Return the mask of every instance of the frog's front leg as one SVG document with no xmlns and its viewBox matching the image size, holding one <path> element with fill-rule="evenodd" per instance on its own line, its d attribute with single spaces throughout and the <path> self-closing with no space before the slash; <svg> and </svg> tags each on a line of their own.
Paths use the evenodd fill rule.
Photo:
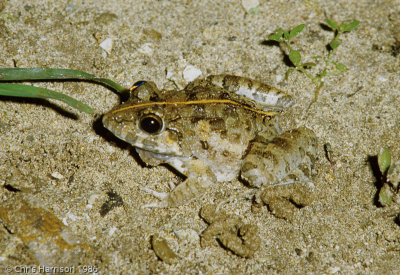
<svg viewBox="0 0 400 275">
<path fill-rule="evenodd" d="M 306 162 L 313 158 L 316 153 L 317 139 L 314 133 L 305 127 L 303 127 L 289 131 L 277 136 L 271 141 L 262 142 L 261 138 L 257 138 L 250 144 L 250 148 L 247 154 L 242 161 L 241 172 L 241 178 L 246 181 L 249 185 L 260 188 L 263 185 L 273 185 L 278 183 L 297 168 L 301 164 Z"/>
<path fill-rule="evenodd" d="M 175 207 L 183 204 L 200 195 L 208 189 L 212 183 L 216 181 L 214 174 L 211 171 L 208 166 L 201 161 L 197 159 L 186 160 L 183 162 L 178 158 L 172 158 L 166 162 L 169 164 L 187 177 L 183 182 L 178 185 L 169 193 L 159 193 L 144 187 L 141 189 L 152 194 L 162 200 L 158 203 L 146 204 L 145 207 Z"/>
</svg>

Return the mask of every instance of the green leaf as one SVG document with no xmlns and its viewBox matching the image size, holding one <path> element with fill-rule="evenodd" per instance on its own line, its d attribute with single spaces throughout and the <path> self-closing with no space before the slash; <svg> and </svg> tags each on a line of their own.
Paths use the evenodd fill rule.
<svg viewBox="0 0 400 275">
<path fill-rule="evenodd" d="M 274 33 L 268 36 L 269 41 L 270 40 L 279 42 L 283 42 L 283 41 L 280 34 L 279 36 L 277 33 Z"/>
<path fill-rule="evenodd" d="M 343 30 L 346 25 L 344 22 L 341 22 L 338 29 L 339 32 L 343 32 Z"/>
<path fill-rule="evenodd" d="M 300 53 L 296 50 L 291 50 L 289 53 L 289 58 L 290 60 L 296 67 L 299 66 L 299 65 L 301 61 L 301 57 Z"/>
<path fill-rule="evenodd" d="M 282 37 L 284 32 L 286 32 L 282 29 L 278 29 L 274 32 L 280 37 Z"/>
<path fill-rule="evenodd" d="M 336 30 L 338 29 L 338 26 L 336 22 L 332 20 L 328 19 L 325 20 L 326 23 L 331 29 Z"/>
<path fill-rule="evenodd" d="M 21 97 L 32 98 L 50 98 L 62 101 L 74 108 L 86 113 L 91 114 L 93 113 L 93 109 L 87 105 L 73 98 L 63 94 L 47 89 L 33 86 L 17 84 L 0 83 L 0 95 L 3 96 Z"/>
<path fill-rule="evenodd" d="M 391 162 L 391 154 L 388 148 L 386 147 L 382 149 L 381 149 L 380 153 L 378 157 L 378 162 L 379 168 L 381 172 L 384 175 L 386 173 L 390 166 Z"/>
<path fill-rule="evenodd" d="M 346 25 L 344 25 L 341 31 L 343 32 L 347 32 L 352 30 L 356 28 L 359 25 L 360 21 L 356 20 L 353 21 Z"/>
<path fill-rule="evenodd" d="M 378 199 L 378 200 L 381 205 L 382 206 L 386 206 L 391 204 L 393 200 L 393 193 L 391 190 L 389 185 L 385 182 L 379 192 Z"/>
<path fill-rule="evenodd" d="M 346 72 L 348 70 L 347 68 L 344 64 L 340 63 L 334 63 L 335 67 L 340 71 L 342 72 Z"/>
<path fill-rule="evenodd" d="M 334 50 L 341 44 L 341 41 L 340 40 L 335 38 L 336 39 L 333 39 L 329 44 L 329 45 L 333 51 Z"/>
<path fill-rule="evenodd" d="M 102 78 L 98 78 L 93 75 L 81 71 L 75 70 L 63 69 L 41 68 L 0 68 L 0 82 L 21 81 L 40 80 L 44 81 L 55 80 L 69 80 L 90 81 L 96 83 L 101 84 L 114 90 L 119 93 L 124 93 L 129 90 L 114 82 L 108 79 Z"/>
<path fill-rule="evenodd" d="M 297 26 L 292 29 L 289 34 L 288 38 L 291 38 L 295 36 L 303 30 L 305 26 L 305 24 L 301 24 Z"/>
<path fill-rule="evenodd" d="M 289 38 L 289 33 L 287 31 L 283 31 L 283 36 L 285 40 L 288 40 Z"/>
</svg>

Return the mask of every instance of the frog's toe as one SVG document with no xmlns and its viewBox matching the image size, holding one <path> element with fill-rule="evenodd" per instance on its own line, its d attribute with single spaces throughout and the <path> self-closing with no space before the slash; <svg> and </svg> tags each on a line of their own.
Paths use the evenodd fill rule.
<svg viewBox="0 0 400 275">
<path fill-rule="evenodd" d="M 169 193 L 162 192 L 158 192 L 149 188 L 144 187 L 140 187 L 141 190 L 151 194 L 162 201 L 158 202 L 147 204 L 142 207 L 147 208 L 164 208 L 169 206 L 167 202 L 167 198 L 169 194 Z"/>
<path fill-rule="evenodd" d="M 160 200 L 160 202 L 158 202 L 147 204 L 142 207 L 147 208 L 164 208 L 174 206 L 176 205 L 170 200 L 171 193 L 165 192 L 158 192 L 149 188 L 145 187 L 140 187 L 141 190 L 151 194 Z"/>
<path fill-rule="evenodd" d="M 158 192 L 149 188 L 145 187 L 140 187 L 140 190 L 144 191 L 151 194 L 157 198 L 161 200 L 163 200 L 167 197 L 169 193 L 163 192 Z"/>
<path fill-rule="evenodd" d="M 267 173 L 262 173 L 262 171 L 256 167 L 252 169 L 245 169 L 249 166 L 247 165 L 243 167 L 242 168 L 241 173 L 240 175 L 241 179 L 248 183 L 250 186 L 254 187 L 259 188 L 263 185 L 268 183 L 271 182 L 271 177 L 272 176 Z"/>
<path fill-rule="evenodd" d="M 166 204 L 166 201 L 160 201 L 162 202 L 157 202 L 144 205 L 143 208 L 165 208 L 169 206 L 167 202 Z"/>
</svg>

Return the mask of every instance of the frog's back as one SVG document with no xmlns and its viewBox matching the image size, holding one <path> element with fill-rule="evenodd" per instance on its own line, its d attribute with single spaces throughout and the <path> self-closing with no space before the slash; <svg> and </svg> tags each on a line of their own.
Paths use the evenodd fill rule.
<svg viewBox="0 0 400 275">
<path fill-rule="evenodd" d="M 265 124 L 269 124 L 272 118 L 278 114 L 277 112 L 263 110 L 262 106 L 253 100 L 241 95 L 236 94 L 214 85 L 206 80 L 197 80 L 189 85 L 182 91 L 161 91 L 164 103 L 164 113 L 168 118 L 168 124 L 173 125 L 177 129 L 181 129 L 187 133 L 194 129 L 198 123 L 202 123 L 203 131 L 206 123 L 210 127 L 209 131 L 220 133 L 227 135 L 226 139 L 232 136 L 243 135 L 244 139 L 253 138 L 257 132 L 261 131 Z M 234 133 L 238 134 L 230 135 Z"/>
<path fill-rule="evenodd" d="M 240 166 L 240 162 L 247 149 L 250 142 L 256 137 L 258 133 L 273 124 L 272 119 L 275 113 L 262 110 L 258 104 L 252 100 L 213 85 L 206 81 L 200 80 L 186 87 L 184 91 L 161 91 L 166 104 L 163 107 L 164 116 L 168 129 L 173 129 L 180 136 L 180 145 L 185 156 L 192 156 L 203 161 L 212 169 L 218 180 L 230 180 L 237 176 Z"/>
<path fill-rule="evenodd" d="M 269 112 L 261 112 L 265 109 L 263 105 L 249 97 L 228 90 L 213 84 L 213 83 L 206 79 L 201 79 L 195 81 L 191 83 L 186 87 L 182 93 L 186 95 L 185 96 L 187 101 L 202 101 L 210 103 L 229 104 L 236 107 L 236 109 L 240 109 L 242 107 L 248 111 L 252 109 L 254 113 L 257 113 L 263 115 L 269 114 Z"/>
</svg>

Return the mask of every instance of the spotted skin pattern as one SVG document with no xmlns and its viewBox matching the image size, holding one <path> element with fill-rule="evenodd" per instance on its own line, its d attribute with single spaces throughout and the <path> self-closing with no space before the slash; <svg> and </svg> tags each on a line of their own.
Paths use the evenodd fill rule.
<svg viewBox="0 0 400 275">
<path fill-rule="evenodd" d="M 159 90 L 154 83 L 145 81 L 133 86 L 129 100 L 111 110 L 103 116 L 103 125 L 119 138 L 131 144 L 145 163 L 154 166 L 164 163 L 168 164 L 185 176 L 185 180 L 168 193 L 159 193 L 146 188 L 142 189 L 157 196 L 161 201 L 146 206 L 169 207 L 181 205 L 205 192 L 213 184 L 240 178 L 253 187 L 278 184 L 301 164 L 311 163 L 316 152 L 317 138 L 311 130 L 303 127 L 282 133 L 277 118 L 282 110 L 294 104 L 292 98 L 283 92 L 266 84 L 247 78 L 229 75 L 215 75 L 190 83 L 183 91 L 169 90 Z"/>
</svg>

